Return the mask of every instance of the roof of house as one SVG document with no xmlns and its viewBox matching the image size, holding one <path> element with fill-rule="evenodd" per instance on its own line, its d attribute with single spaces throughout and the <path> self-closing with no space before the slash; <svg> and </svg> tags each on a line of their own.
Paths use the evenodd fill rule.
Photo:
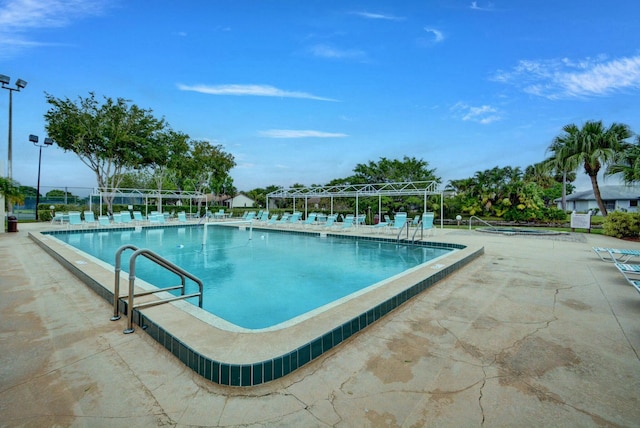
<svg viewBox="0 0 640 428">
<path fill-rule="evenodd" d="M 640 199 L 640 187 L 636 186 L 614 185 L 609 186 L 600 186 L 600 192 L 603 200 L 625 200 Z M 567 196 L 566 201 L 578 201 L 595 200 L 593 189 L 577 192 Z M 560 201 L 559 197 L 556 201 Z"/>
</svg>

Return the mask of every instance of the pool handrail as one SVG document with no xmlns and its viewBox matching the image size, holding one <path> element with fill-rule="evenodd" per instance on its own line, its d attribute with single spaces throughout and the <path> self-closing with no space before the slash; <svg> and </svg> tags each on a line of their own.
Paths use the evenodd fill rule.
<svg viewBox="0 0 640 428">
<path fill-rule="evenodd" d="M 130 259 L 129 282 L 128 303 L 127 311 L 128 317 L 128 324 L 127 329 L 123 331 L 126 334 L 134 332 L 132 315 L 135 308 L 149 307 L 174 301 L 194 297 L 199 297 L 198 307 L 202 308 L 203 300 L 203 284 L 201 280 L 178 266 L 163 258 L 156 253 L 148 249 L 140 249 L 134 245 L 130 244 L 125 244 L 116 251 L 115 260 L 114 303 L 114 313 L 111 319 L 113 321 L 120 319 L 118 304 L 121 296 L 119 296 L 121 263 L 121 256 L 124 251 L 128 249 L 135 250 Z M 138 255 L 141 255 L 162 267 L 172 272 L 181 278 L 181 284 L 179 285 L 161 288 L 156 288 L 155 290 L 145 291 L 134 294 L 135 278 L 135 262 Z M 165 291 L 175 290 L 176 289 L 181 289 L 181 295 L 171 298 L 158 300 L 140 304 L 134 307 L 133 298 Z M 198 293 L 185 294 L 186 278 L 190 279 L 198 285 L 199 289 Z"/>
<path fill-rule="evenodd" d="M 474 215 L 469 218 L 469 230 L 473 229 L 472 228 L 471 222 L 473 218 L 474 218 L 481 222 L 485 224 L 489 227 L 493 229 L 497 228 L 496 227 L 478 217 Z"/>
</svg>

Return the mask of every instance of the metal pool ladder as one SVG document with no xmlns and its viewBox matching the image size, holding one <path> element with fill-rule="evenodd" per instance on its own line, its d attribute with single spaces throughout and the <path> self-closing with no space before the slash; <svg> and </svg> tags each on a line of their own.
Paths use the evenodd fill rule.
<svg viewBox="0 0 640 428">
<path fill-rule="evenodd" d="M 121 272 L 121 255 L 125 250 L 130 249 L 134 251 L 130 259 L 129 278 L 129 291 L 127 296 L 121 296 L 128 298 L 127 306 L 128 324 L 123 333 L 128 334 L 134 332 L 133 323 L 133 309 L 137 309 L 159 305 L 173 301 L 195 297 L 199 297 L 198 307 L 202 308 L 203 298 L 203 285 L 202 281 L 193 275 L 148 249 L 140 249 L 130 243 L 119 248 L 115 254 L 115 273 L 113 311 L 112 321 L 120 319 L 119 308 L 120 270 Z M 135 276 L 135 263 L 138 256 L 140 255 L 179 276 L 182 284 L 153 290 L 145 291 L 134 294 Z M 140 303 L 134 306 L 134 297 L 138 297 L 177 289 L 181 289 L 181 295 L 169 298 L 161 299 L 149 302 Z M 185 287 L 187 277 L 199 285 L 199 291 L 191 294 L 185 294 Z"/>
</svg>

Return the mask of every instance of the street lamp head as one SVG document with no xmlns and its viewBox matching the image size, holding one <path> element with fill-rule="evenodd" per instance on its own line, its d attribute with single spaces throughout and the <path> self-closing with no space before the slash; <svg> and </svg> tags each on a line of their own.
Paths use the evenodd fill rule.
<svg viewBox="0 0 640 428">
<path fill-rule="evenodd" d="M 10 77 L 5 75 L 0 75 L 0 83 L 3 85 L 8 85 L 10 82 Z"/>
<path fill-rule="evenodd" d="M 54 142 L 52 138 L 47 138 L 49 137 L 45 138 L 44 143 L 46 145 L 53 145 Z"/>
<path fill-rule="evenodd" d="M 29 136 L 29 141 L 35 144 L 36 143 L 38 143 L 38 136 L 32 134 L 30 135 Z"/>
<path fill-rule="evenodd" d="M 18 88 L 23 89 L 26 87 L 27 83 L 27 82 L 21 79 L 18 79 L 15 84 Z"/>
</svg>

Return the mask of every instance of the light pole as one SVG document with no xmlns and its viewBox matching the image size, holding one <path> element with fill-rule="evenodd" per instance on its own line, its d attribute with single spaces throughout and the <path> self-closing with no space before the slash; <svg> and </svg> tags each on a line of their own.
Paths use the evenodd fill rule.
<svg viewBox="0 0 640 428">
<path fill-rule="evenodd" d="M 0 82 L 2 85 L 2 89 L 5 89 L 9 91 L 9 105 L 8 140 L 8 155 L 7 172 L 7 176 L 11 181 L 12 177 L 12 95 L 14 91 L 18 92 L 26 87 L 27 82 L 21 79 L 17 79 L 13 88 L 8 86 L 10 82 L 10 77 L 5 75 L 0 75 Z M 12 204 L 9 204 L 8 214 L 11 214 L 13 209 Z"/>
<path fill-rule="evenodd" d="M 36 199 L 35 214 L 35 218 L 38 222 L 38 211 L 40 192 L 40 180 L 41 164 L 41 160 L 42 148 L 49 146 L 53 144 L 53 140 L 50 138 L 44 138 L 44 145 L 38 145 L 38 136 L 32 134 L 29 137 L 29 141 L 33 143 L 35 146 L 39 147 L 39 160 L 38 167 L 37 188 Z"/>
</svg>

